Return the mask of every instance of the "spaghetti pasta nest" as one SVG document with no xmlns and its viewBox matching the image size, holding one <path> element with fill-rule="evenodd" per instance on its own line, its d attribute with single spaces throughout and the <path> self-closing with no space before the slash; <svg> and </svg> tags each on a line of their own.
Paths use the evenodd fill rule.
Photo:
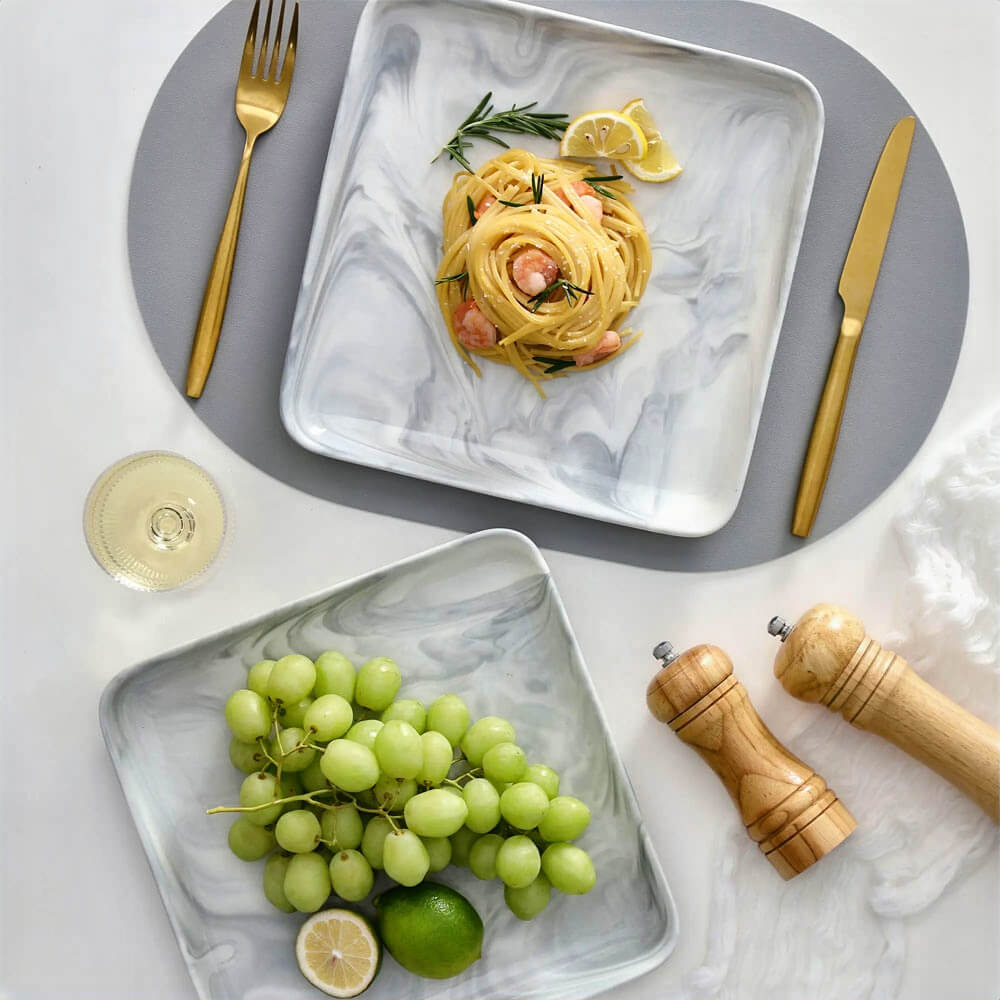
<svg viewBox="0 0 1000 1000">
<path fill-rule="evenodd" d="M 643 222 L 625 195 L 632 189 L 620 181 L 593 177 L 594 165 L 567 159 L 547 159 L 514 148 L 488 161 L 474 173 L 458 173 L 443 203 L 443 257 L 437 275 L 437 292 L 441 311 L 456 349 L 480 375 L 472 354 L 512 366 L 539 388 L 540 381 L 606 363 L 635 343 L 640 336 L 619 326 L 644 292 L 651 268 L 650 243 Z M 602 182 L 596 189 L 586 179 Z"/>
</svg>

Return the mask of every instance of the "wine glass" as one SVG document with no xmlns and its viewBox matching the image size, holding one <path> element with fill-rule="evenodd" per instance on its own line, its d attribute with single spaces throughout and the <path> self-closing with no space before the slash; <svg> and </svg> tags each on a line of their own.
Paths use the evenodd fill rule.
<svg viewBox="0 0 1000 1000">
<path fill-rule="evenodd" d="M 88 545 L 96 561 L 119 582 L 144 591 L 162 591 L 186 584 L 205 571 L 217 555 L 227 531 L 226 509 L 216 484 L 202 468 L 181 456 L 167 451 L 149 451 L 128 456 L 104 471 L 88 493 L 84 514 L 84 529 Z"/>
</svg>

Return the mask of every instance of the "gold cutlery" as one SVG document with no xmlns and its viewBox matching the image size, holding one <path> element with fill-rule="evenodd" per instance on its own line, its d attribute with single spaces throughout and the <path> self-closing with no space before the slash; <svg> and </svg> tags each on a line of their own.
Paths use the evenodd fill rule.
<svg viewBox="0 0 1000 1000">
<path fill-rule="evenodd" d="M 270 64 L 268 58 L 273 0 L 268 0 L 261 46 L 255 69 L 256 38 L 261 0 L 255 0 L 240 66 L 235 99 L 236 114 L 247 135 L 234 190 L 205 289 L 187 373 L 186 394 L 193 398 L 200 397 L 212 366 L 226 308 L 252 153 L 257 138 L 276 124 L 285 108 L 294 69 L 298 28 L 298 3 L 294 6 L 288 39 L 279 73 L 279 59 L 286 0 L 281 0 Z"/>
<path fill-rule="evenodd" d="M 914 117 L 906 116 L 895 125 L 884 147 L 866 197 L 842 273 L 838 290 L 844 305 L 844 317 L 813 427 L 799 486 L 792 527 L 793 534 L 804 538 L 810 534 L 822 498 L 837 442 L 859 341 L 878 276 L 901 185 L 906 168 L 915 126 Z"/>
</svg>

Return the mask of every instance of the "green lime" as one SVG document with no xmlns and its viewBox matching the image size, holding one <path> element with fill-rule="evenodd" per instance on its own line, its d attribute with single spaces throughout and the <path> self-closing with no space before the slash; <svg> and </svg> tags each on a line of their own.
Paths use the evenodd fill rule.
<svg viewBox="0 0 1000 1000">
<path fill-rule="evenodd" d="M 389 890 L 375 899 L 377 929 L 384 946 L 398 963 L 410 972 L 427 978 L 442 979 L 458 975 L 481 956 L 483 937 L 483 923 L 475 909 L 461 894 L 444 885 L 425 882 L 412 887 L 399 887 Z"/>
</svg>

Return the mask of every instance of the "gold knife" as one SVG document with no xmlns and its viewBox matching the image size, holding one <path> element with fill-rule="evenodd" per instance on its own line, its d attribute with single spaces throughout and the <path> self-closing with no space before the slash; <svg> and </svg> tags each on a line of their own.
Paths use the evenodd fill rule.
<svg viewBox="0 0 1000 1000">
<path fill-rule="evenodd" d="M 914 116 L 907 116 L 898 121 L 888 138 L 873 176 L 847 256 L 838 290 L 844 305 L 844 317 L 813 427 L 802 472 L 791 531 L 795 536 L 806 537 L 810 534 L 822 498 L 837 442 L 857 349 L 876 283 L 907 163 L 915 126 Z"/>
</svg>

